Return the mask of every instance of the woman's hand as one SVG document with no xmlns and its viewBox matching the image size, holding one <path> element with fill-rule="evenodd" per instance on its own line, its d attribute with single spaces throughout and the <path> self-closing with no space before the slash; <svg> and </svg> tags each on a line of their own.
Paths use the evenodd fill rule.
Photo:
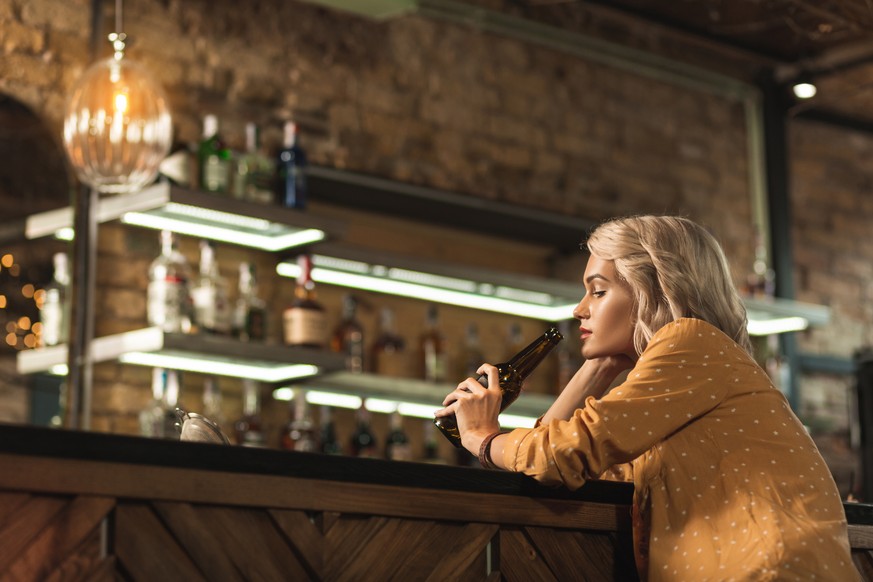
<svg viewBox="0 0 873 582">
<path fill-rule="evenodd" d="M 440 417 L 455 414 L 463 446 L 476 456 L 479 446 L 484 438 L 500 429 L 498 419 L 502 397 L 502 391 L 499 386 L 499 378 L 497 368 L 489 364 L 484 364 L 477 370 L 477 374 L 485 374 L 488 380 L 488 388 L 483 387 L 475 378 L 470 377 L 461 382 L 455 390 L 445 397 L 443 404 L 444 408 L 436 411 L 435 416 Z"/>
</svg>

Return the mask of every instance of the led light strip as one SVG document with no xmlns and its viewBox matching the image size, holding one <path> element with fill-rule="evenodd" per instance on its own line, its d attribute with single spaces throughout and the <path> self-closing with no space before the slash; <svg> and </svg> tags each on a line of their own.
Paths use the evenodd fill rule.
<svg viewBox="0 0 873 582">
<path fill-rule="evenodd" d="M 311 274 L 314 281 L 322 283 L 407 297 L 482 310 L 509 314 L 547 321 L 561 321 L 571 318 L 575 302 L 557 306 L 544 306 L 446 289 L 352 273 L 347 273 L 321 267 L 314 267 Z M 282 276 L 296 278 L 299 272 L 296 265 L 281 262 L 277 267 L 277 273 Z"/>
<path fill-rule="evenodd" d="M 278 365 L 274 366 L 225 362 L 207 358 L 198 358 L 194 355 L 178 356 L 167 354 L 144 352 L 129 352 L 119 356 L 119 361 L 123 363 L 140 365 L 159 368 L 164 368 L 233 377 L 254 379 L 265 382 L 278 382 L 310 376 L 318 374 L 320 370 L 317 366 L 306 364 Z"/>
<path fill-rule="evenodd" d="M 757 320 L 759 319 L 749 319 L 747 327 L 749 334 L 753 336 L 763 336 L 791 332 L 801 331 L 809 328 L 809 321 L 802 317 L 794 316 L 780 318 Z"/>
<path fill-rule="evenodd" d="M 121 220 L 125 223 L 147 228 L 162 230 L 169 230 L 181 234 L 261 249 L 267 251 L 276 251 L 320 241 L 326 237 L 325 232 L 318 229 L 308 229 L 272 236 L 243 232 L 227 227 L 195 223 L 181 219 L 159 216 L 137 212 L 124 213 Z"/>
</svg>

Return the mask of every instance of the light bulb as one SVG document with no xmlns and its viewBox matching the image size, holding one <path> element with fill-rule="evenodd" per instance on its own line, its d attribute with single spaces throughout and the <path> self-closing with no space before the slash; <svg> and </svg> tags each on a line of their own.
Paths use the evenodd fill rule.
<svg viewBox="0 0 873 582">
<path fill-rule="evenodd" d="M 64 145 L 79 179 L 98 191 L 108 193 L 123 193 L 138 190 L 156 179 L 160 163 L 171 149 L 172 125 L 167 99 L 162 89 L 142 66 L 117 54 L 112 57 L 95 63 L 82 76 L 73 89 L 67 107 L 64 124 Z"/>
</svg>

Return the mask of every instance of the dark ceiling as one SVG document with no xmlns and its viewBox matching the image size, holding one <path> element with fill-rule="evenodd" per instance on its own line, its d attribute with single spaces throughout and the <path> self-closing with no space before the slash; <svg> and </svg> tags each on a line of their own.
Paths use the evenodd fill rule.
<svg viewBox="0 0 873 582">
<path fill-rule="evenodd" d="M 511 10 L 526 18 L 582 32 L 598 34 L 616 41 L 710 68 L 715 67 L 728 74 L 754 81 L 768 78 L 787 84 L 800 77 L 812 78 L 820 90 L 814 99 L 796 103 L 791 114 L 828 119 L 863 130 L 873 131 L 873 0 L 508 0 Z"/>
</svg>

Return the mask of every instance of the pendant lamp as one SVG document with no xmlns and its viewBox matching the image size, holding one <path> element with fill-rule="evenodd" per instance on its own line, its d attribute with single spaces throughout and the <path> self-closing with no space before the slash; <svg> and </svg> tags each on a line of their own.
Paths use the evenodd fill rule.
<svg viewBox="0 0 873 582">
<path fill-rule="evenodd" d="M 161 87 L 142 66 L 125 58 L 124 52 L 126 36 L 121 30 L 121 0 L 116 0 L 116 31 L 108 36 L 114 50 L 113 56 L 98 62 L 85 71 L 73 89 L 67 105 L 64 123 L 64 145 L 79 180 L 101 193 L 124 193 L 138 190 L 152 182 L 156 178 L 160 164 L 170 150 L 172 135 L 172 124 L 166 95 Z"/>
</svg>

